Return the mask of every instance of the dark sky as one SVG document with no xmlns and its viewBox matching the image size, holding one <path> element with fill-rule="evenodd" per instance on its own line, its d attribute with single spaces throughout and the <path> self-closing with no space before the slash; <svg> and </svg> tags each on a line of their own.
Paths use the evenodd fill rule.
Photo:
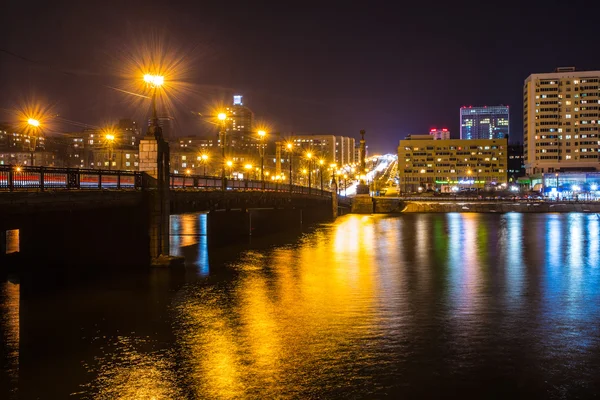
<svg viewBox="0 0 600 400">
<path fill-rule="evenodd" d="M 394 151 L 398 140 L 410 133 L 425 133 L 431 127 L 449 127 L 456 138 L 461 105 L 486 105 L 507 104 L 511 106 L 511 137 L 522 139 L 522 83 L 530 73 L 549 72 L 558 66 L 575 66 L 579 69 L 600 69 L 598 14 L 579 2 L 529 2 L 528 6 L 499 2 L 314 2 L 220 2 L 84 1 L 35 3 L 19 0 L 2 2 L 0 48 L 36 62 L 32 63 L 0 51 L 0 108 L 7 109 L 32 101 L 48 104 L 65 118 L 96 125 L 131 116 L 142 122 L 149 103 L 108 87 L 129 88 L 125 73 L 133 58 L 123 54 L 141 52 L 141 48 L 154 48 L 157 37 L 168 56 L 181 58 L 179 80 L 183 82 L 173 101 L 178 130 L 186 134 L 199 134 L 211 128 L 188 111 L 207 112 L 210 105 L 227 100 L 236 92 L 244 95 L 245 104 L 254 110 L 257 117 L 270 123 L 273 130 L 282 132 L 331 133 L 358 137 L 359 129 L 366 129 L 370 151 Z"/>
</svg>

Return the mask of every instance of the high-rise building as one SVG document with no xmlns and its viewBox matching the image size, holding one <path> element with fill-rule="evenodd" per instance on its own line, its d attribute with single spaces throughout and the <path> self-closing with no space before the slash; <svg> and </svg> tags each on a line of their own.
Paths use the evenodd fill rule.
<svg viewBox="0 0 600 400">
<path fill-rule="evenodd" d="M 520 177 L 525 176 L 525 172 L 524 157 L 523 153 L 524 149 L 523 145 L 518 144 L 508 145 L 508 177 L 510 182 L 514 182 Z"/>
<path fill-rule="evenodd" d="M 460 110 L 460 139 L 466 140 L 475 139 L 497 139 L 506 138 L 509 134 L 509 106 L 499 106 L 470 107 L 463 106 Z"/>
<path fill-rule="evenodd" d="M 446 128 L 440 128 L 442 129 L 435 128 L 431 128 L 429 134 L 434 137 L 435 140 L 446 140 L 450 139 L 450 131 Z"/>
<path fill-rule="evenodd" d="M 233 105 L 226 108 L 228 117 L 227 119 L 226 128 L 227 134 L 231 136 L 228 139 L 232 146 L 240 150 L 246 147 L 256 147 L 258 143 L 254 130 L 254 113 L 247 107 L 243 103 L 243 95 L 233 95 Z"/>
<path fill-rule="evenodd" d="M 507 182 L 507 139 L 435 140 L 431 135 L 411 135 L 409 139 L 399 141 L 398 151 L 398 170 L 401 192 L 416 192 L 430 189 L 439 190 L 446 192 L 458 190 L 488 189 L 499 187 Z"/>
<path fill-rule="evenodd" d="M 592 171 L 599 170 L 599 143 L 600 71 L 575 71 L 575 68 L 558 68 L 552 73 L 531 74 L 525 81 L 523 91 L 524 103 L 524 144 L 525 166 L 527 174 L 575 171 Z"/>
</svg>

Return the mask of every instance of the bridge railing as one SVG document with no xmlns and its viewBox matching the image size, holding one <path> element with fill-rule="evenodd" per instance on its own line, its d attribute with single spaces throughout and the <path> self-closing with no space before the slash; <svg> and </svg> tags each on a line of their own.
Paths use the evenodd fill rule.
<svg viewBox="0 0 600 400">
<path fill-rule="evenodd" d="M 142 174 L 136 171 L 104 170 L 46 167 L 41 167 L 0 165 L 0 191 L 32 190 L 83 189 L 130 189 L 135 190 L 142 188 Z"/>
<path fill-rule="evenodd" d="M 104 189 L 139 190 L 143 188 L 142 173 L 137 171 L 106 170 L 67 168 L 0 165 L 0 191 L 52 190 L 91 189 L 100 190 Z M 225 179 L 225 187 L 221 177 L 203 176 L 193 176 L 177 174 L 170 174 L 170 188 L 176 189 L 223 190 L 248 191 L 267 191 L 288 192 L 296 194 L 308 194 L 331 197 L 330 191 L 296 185 L 292 185 L 276 182 L 249 180 Z"/>
<path fill-rule="evenodd" d="M 221 190 L 224 186 L 226 190 L 247 191 L 263 191 L 290 192 L 296 194 L 309 194 L 327 197 L 331 197 L 331 192 L 327 190 L 321 190 L 315 187 L 309 188 L 305 186 L 295 185 L 291 185 L 284 183 L 269 181 L 265 181 L 245 179 L 225 179 L 225 185 L 223 185 L 223 181 L 221 177 L 205 176 L 195 176 L 179 174 L 171 174 L 170 179 L 170 185 L 172 189 L 187 189 L 210 190 Z"/>
</svg>

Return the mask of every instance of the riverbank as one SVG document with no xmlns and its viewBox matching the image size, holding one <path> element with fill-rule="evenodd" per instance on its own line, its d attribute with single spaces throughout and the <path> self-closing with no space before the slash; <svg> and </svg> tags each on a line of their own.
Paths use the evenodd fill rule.
<svg viewBox="0 0 600 400">
<path fill-rule="evenodd" d="M 359 214 L 382 213 L 447 213 L 451 212 L 492 213 L 505 213 L 510 212 L 533 213 L 567 213 L 571 212 L 592 213 L 600 213 L 600 203 L 596 202 L 574 202 L 512 201 L 465 201 L 453 200 L 415 201 L 405 200 L 397 198 L 379 198 L 375 197 L 370 200 L 371 204 L 366 204 L 366 199 L 362 199 L 361 203 L 361 207 L 353 207 L 353 212 Z"/>
</svg>

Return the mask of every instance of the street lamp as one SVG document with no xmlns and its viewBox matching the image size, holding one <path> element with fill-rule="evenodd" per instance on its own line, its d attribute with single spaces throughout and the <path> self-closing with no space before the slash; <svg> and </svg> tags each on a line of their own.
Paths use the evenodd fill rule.
<svg viewBox="0 0 600 400">
<path fill-rule="evenodd" d="M 160 75 L 149 74 L 145 74 L 143 78 L 146 83 L 153 89 L 152 94 L 152 124 L 154 127 L 158 127 L 158 120 L 156 108 L 156 93 L 158 88 L 164 84 L 164 77 Z M 156 130 L 155 133 L 156 135 Z"/>
<path fill-rule="evenodd" d="M 311 184 L 312 166 L 312 153 L 307 151 L 306 156 L 309 161 L 308 181 L 308 183 L 309 195 L 311 192 Z"/>
<path fill-rule="evenodd" d="M 264 179 L 264 150 L 265 152 L 264 145 L 264 139 L 266 135 L 266 131 L 262 130 L 257 131 L 259 138 L 260 142 L 259 146 L 259 150 L 261 161 L 261 168 L 260 166 L 261 173 L 262 189 L 264 190 L 265 186 Z"/>
<path fill-rule="evenodd" d="M 203 175 L 206 176 L 206 168 L 208 160 L 208 158 L 209 158 L 207 154 L 202 154 L 200 158 L 201 158 L 203 165 Z"/>
<path fill-rule="evenodd" d="M 320 183 L 321 189 L 320 187 L 321 193 L 323 190 L 323 169 L 324 161 L 325 160 L 321 159 L 319 161 L 319 167 Z"/>
<path fill-rule="evenodd" d="M 288 152 L 289 152 L 289 181 L 290 189 L 289 187 L 290 193 L 292 190 L 293 181 L 292 174 L 292 168 L 293 158 L 292 160 L 293 154 L 293 144 L 291 143 L 287 143 L 286 147 Z"/>
<path fill-rule="evenodd" d="M 32 118 L 28 118 L 27 123 L 34 131 L 37 131 L 33 133 L 35 134 L 30 135 L 31 162 L 31 166 L 34 166 L 34 155 L 36 144 L 36 139 L 39 132 L 37 132 L 40 128 L 40 121 L 36 119 Z"/>
<path fill-rule="evenodd" d="M 470 183 L 471 175 L 472 175 L 472 171 L 470 170 L 468 170 L 467 173 L 469 177 L 469 183 Z M 471 187 L 472 189 L 472 186 L 474 185 L 470 184 Z"/>
<path fill-rule="evenodd" d="M 111 170 L 112 162 L 112 156 L 113 144 L 115 140 L 115 135 L 111 133 L 107 133 L 105 136 L 106 141 L 108 142 L 108 146 L 109 152 L 108 151 L 109 165 L 109 170 Z"/>
<path fill-rule="evenodd" d="M 225 122 L 227 118 L 227 113 L 219 113 L 217 116 L 218 120 L 221 121 L 220 126 L 220 130 L 219 134 L 220 138 L 220 142 L 222 153 L 222 188 L 224 191 L 226 187 L 226 183 L 225 181 L 226 175 L 225 171 L 226 167 L 226 149 L 225 151 L 226 135 Z"/>
<path fill-rule="evenodd" d="M 230 169 L 229 178 L 231 178 L 231 171 L 233 164 L 234 163 L 230 160 L 227 160 L 226 162 L 226 166 Z"/>
<path fill-rule="evenodd" d="M 346 198 L 347 194 L 347 181 L 348 175 L 346 174 L 343 175 L 344 179 L 344 195 Z"/>
</svg>

